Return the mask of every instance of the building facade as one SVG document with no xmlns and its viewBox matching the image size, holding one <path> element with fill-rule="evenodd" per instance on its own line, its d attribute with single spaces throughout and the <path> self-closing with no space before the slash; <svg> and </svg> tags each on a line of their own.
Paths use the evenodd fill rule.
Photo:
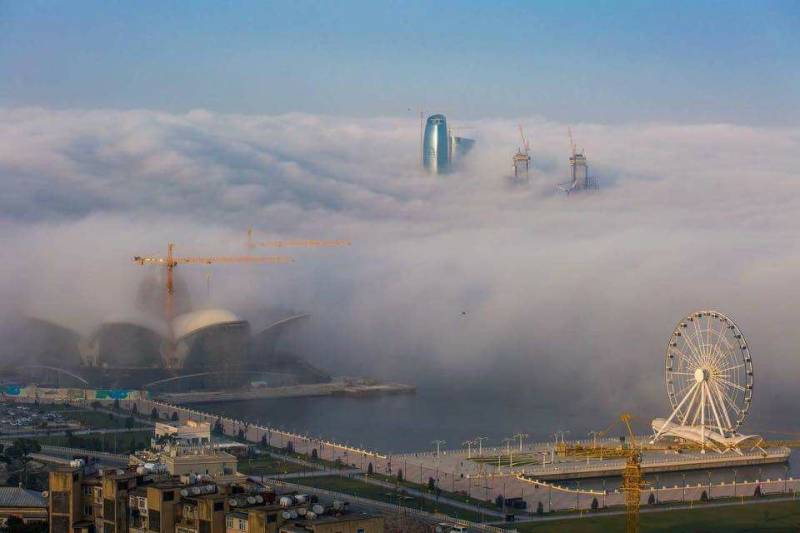
<svg viewBox="0 0 800 533">
<path fill-rule="evenodd" d="M 175 476 L 163 471 L 151 471 L 133 466 L 128 469 L 102 471 L 92 465 L 59 466 L 51 471 L 47 512 L 50 523 L 50 533 L 279 533 L 287 528 L 291 531 L 330 533 L 378 533 L 384 531 L 383 517 L 348 512 L 342 505 L 320 506 L 315 498 L 290 492 L 278 495 L 272 488 L 240 476 L 234 481 L 224 482 L 204 476 Z M 314 506 L 320 513 L 312 512 L 312 501 Z"/>
</svg>

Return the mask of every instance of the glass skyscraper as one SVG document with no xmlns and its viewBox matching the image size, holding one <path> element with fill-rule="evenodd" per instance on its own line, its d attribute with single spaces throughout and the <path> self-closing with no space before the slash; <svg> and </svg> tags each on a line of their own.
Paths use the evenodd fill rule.
<svg viewBox="0 0 800 533">
<path fill-rule="evenodd" d="M 434 174 L 439 174 L 449 172 L 450 161 L 449 138 L 445 115 L 437 114 L 429 117 L 426 124 L 423 141 L 423 167 L 430 172 Z"/>
<path fill-rule="evenodd" d="M 452 136 L 448 130 L 445 116 L 441 114 L 434 114 L 427 119 L 422 142 L 422 164 L 427 171 L 433 174 L 445 174 L 452 170 L 459 158 L 467 154 L 474 145 L 475 140 Z"/>
</svg>

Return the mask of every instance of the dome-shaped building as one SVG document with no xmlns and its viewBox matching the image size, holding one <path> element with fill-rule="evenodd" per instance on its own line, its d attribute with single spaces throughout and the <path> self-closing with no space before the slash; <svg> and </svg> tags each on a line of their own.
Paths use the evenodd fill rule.
<svg viewBox="0 0 800 533">
<path fill-rule="evenodd" d="M 86 339 L 81 344 L 84 365 L 105 368 L 156 368 L 162 366 L 162 351 L 169 334 L 168 328 L 161 322 L 142 314 L 111 317 L 102 324 Z"/>
<path fill-rule="evenodd" d="M 246 379 L 246 365 L 248 358 L 250 331 L 249 323 L 228 310 L 218 308 L 197 310 L 177 316 L 172 323 L 173 337 L 175 341 L 174 356 L 182 374 L 213 372 L 216 377 L 224 379 L 226 385 Z"/>
</svg>

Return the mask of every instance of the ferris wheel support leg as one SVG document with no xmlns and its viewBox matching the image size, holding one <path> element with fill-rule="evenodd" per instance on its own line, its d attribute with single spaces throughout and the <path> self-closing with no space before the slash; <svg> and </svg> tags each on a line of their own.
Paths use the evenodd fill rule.
<svg viewBox="0 0 800 533">
<path fill-rule="evenodd" d="M 722 427 L 722 423 L 716 407 L 714 396 L 712 394 L 710 386 L 706 385 L 706 392 L 713 416 L 717 423 L 717 427 L 720 433 L 724 438 L 725 433 Z"/>
<path fill-rule="evenodd" d="M 705 454 L 705 398 L 704 389 L 701 384 L 701 404 L 700 413 L 701 423 L 700 427 L 701 433 L 701 454 Z"/>
<path fill-rule="evenodd" d="M 675 417 L 688 398 L 692 396 L 693 392 L 699 384 L 695 383 L 690 389 L 659 430 L 656 434 L 651 443 L 655 442 L 662 434 L 666 428 L 672 421 Z"/>
<path fill-rule="evenodd" d="M 722 413 L 728 428 L 730 429 L 730 431 L 735 433 L 735 428 L 731 422 L 727 407 L 725 405 L 724 397 L 719 387 L 716 383 L 713 383 L 713 390 L 716 395 L 718 401 L 720 405 Z"/>
</svg>

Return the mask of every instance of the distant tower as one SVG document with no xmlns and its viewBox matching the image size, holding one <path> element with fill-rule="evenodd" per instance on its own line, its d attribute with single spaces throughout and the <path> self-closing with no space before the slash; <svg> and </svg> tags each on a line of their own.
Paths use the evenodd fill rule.
<svg viewBox="0 0 800 533">
<path fill-rule="evenodd" d="M 451 171 L 457 163 L 459 159 L 466 155 L 473 148 L 475 141 L 471 139 L 455 136 L 447 127 L 446 116 L 439 114 L 428 117 L 424 131 L 422 145 L 422 163 L 424 168 L 432 174 L 445 174 Z"/>
<path fill-rule="evenodd" d="M 589 177 L 587 161 L 584 152 L 575 152 L 570 157 L 569 162 L 571 177 L 575 185 L 574 189 L 585 189 L 589 188 Z"/>
<path fill-rule="evenodd" d="M 529 153 L 530 149 L 528 140 L 526 139 L 521 124 L 519 130 L 522 142 L 522 148 L 518 148 L 517 152 L 513 157 L 514 179 L 520 181 L 529 181 L 529 168 L 531 160 Z"/>
<path fill-rule="evenodd" d="M 449 137 L 445 115 L 437 114 L 429 117 L 426 123 L 423 140 L 423 150 L 422 163 L 424 168 L 432 174 L 442 174 L 449 172 L 450 162 L 450 156 Z"/>
<path fill-rule="evenodd" d="M 568 194 L 573 191 L 590 189 L 593 185 L 589 173 L 587 160 L 585 154 L 582 149 L 579 151 L 573 139 L 571 129 L 568 129 L 571 150 L 571 154 L 569 159 L 570 175 L 571 181 L 565 184 L 559 185 L 559 188 Z"/>
</svg>

